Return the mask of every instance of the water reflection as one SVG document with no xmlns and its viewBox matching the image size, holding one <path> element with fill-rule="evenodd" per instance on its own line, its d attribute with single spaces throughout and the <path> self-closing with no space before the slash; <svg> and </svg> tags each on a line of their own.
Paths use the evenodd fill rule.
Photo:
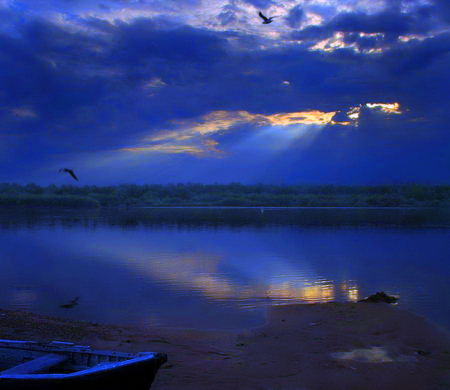
<svg viewBox="0 0 450 390">
<path fill-rule="evenodd" d="M 30 208 L 23 211 L 12 208 L 0 208 L 0 228 L 14 228 L 21 227 L 36 228 L 40 226 L 63 226 L 70 227 L 75 223 L 86 228 L 93 228 L 104 225 L 119 226 L 129 229 L 138 228 L 144 226 L 209 227 L 227 227 L 287 225 L 294 226 L 373 226 L 450 227 L 450 208 L 445 209 L 383 208 L 283 208 L 265 207 L 263 213 L 259 207 L 249 208 L 203 207 L 195 208 L 146 208 L 124 209 L 99 209 L 91 210 Z"/>
<path fill-rule="evenodd" d="M 350 281 L 344 281 L 341 285 L 341 289 L 349 301 L 356 302 L 360 299 L 362 299 L 362 297 L 360 297 L 358 289 L 357 282 L 353 280 L 348 280 Z"/>
<path fill-rule="evenodd" d="M 206 232 L 192 234 L 198 237 L 203 236 L 205 243 L 199 243 L 205 252 L 197 250 L 189 254 L 183 251 L 189 251 L 188 242 L 184 243 L 185 238 L 190 239 L 191 233 L 184 237 L 185 233 L 178 232 L 178 248 L 174 249 L 167 247 L 162 251 L 157 250 L 159 243 L 165 238 L 154 232 L 152 237 L 147 237 L 145 241 L 120 243 L 120 238 L 114 239 L 114 246 L 111 248 L 97 239 L 94 246 L 90 247 L 91 252 L 96 251 L 96 257 L 110 262 L 112 257 L 121 262 L 121 268 L 133 269 L 133 273 L 148 276 L 148 280 L 162 284 L 181 291 L 193 291 L 212 301 L 233 300 L 233 305 L 241 305 L 248 306 L 248 299 L 266 304 L 268 298 L 274 303 L 281 303 L 285 301 L 326 302 L 336 299 L 335 288 L 335 281 L 320 278 L 309 263 L 300 256 L 296 257 L 287 254 L 273 258 L 272 244 L 262 243 L 258 237 L 259 233 L 240 233 L 223 232 L 212 237 Z M 248 239 L 246 245 L 239 244 L 243 236 Z M 210 252 L 205 251 L 209 245 Z M 206 243 L 215 241 L 213 245 Z"/>
<path fill-rule="evenodd" d="M 36 302 L 38 298 L 38 293 L 34 287 L 28 286 L 11 286 L 11 304 L 16 307 L 21 308 L 25 308 L 32 307 Z"/>
<path fill-rule="evenodd" d="M 0 307 L 26 309 L 46 314 L 71 317 L 90 321 L 129 324 L 229 328 L 258 325 L 264 321 L 264 315 L 259 309 L 268 305 L 298 302 L 356 301 L 377 291 L 402 296 L 400 303 L 444 323 L 450 324 L 449 298 L 443 293 L 448 287 L 450 243 L 447 229 L 413 228 L 359 225 L 359 218 L 350 227 L 351 217 L 340 214 L 334 227 L 331 223 L 323 227 L 292 223 L 292 211 L 286 224 L 282 224 L 283 217 L 273 215 L 271 223 L 261 224 L 261 210 L 232 210 L 229 216 L 222 210 L 212 218 L 212 210 L 188 211 L 205 223 L 189 224 L 184 210 L 179 224 L 173 214 L 165 220 L 157 213 L 143 212 L 140 220 L 134 213 L 119 212 L 114 220 L 113 212 L 71 212 L 48 215 L 18 215 L 16 219 L 0 215 L 0 268 Z M 80 300 L 69 311 L 60 307 L 79 296 Z M 389 221 L 394 216 L 377 214 L 380 220 Z M 208 222 L 223 215 L 226 221 Z M 264 217 L 274 211 L 265 209 Z M 430 218 L 429 227 L 437 224 Z M 320 220 L 324 211 L 318 210 Z"/>
</svg>

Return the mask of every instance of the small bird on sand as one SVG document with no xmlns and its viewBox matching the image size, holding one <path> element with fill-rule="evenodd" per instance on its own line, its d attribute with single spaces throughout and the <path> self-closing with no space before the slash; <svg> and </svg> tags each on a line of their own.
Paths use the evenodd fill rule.
<svg viewBox="0 0 450 390">
<path fill-rule="evenodd" d="M 79 181 L 75 174 L 74 174 L 73 170 L 66 168 L 62 169 L 60 169 L 59 172 L 66 172 L 70 174 L 75 180 Z"/>
<path fill-rule="evenodd" d="M 69 309 L 73 307 L 78 304 L 78 301 L 80 297 L 79 296 L 77 297 L 68 304 L 60 305 L 61 308 L 64 308 Z"/>
<path fill-rule="evenodd" d="M 262 12 L 259 12 L 259 16 L 263 19 L 263 24 L 269 24 L 273 22 L 273 19 L 277 17 L 278 16 L 275 16 L 268 18 L 264 15 L 263 16 Z"/>
</svg>

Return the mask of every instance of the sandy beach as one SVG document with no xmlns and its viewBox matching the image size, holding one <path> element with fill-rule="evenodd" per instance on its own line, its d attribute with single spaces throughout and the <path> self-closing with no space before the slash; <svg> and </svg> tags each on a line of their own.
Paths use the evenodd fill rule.
<svg viewBox="0 0 450 390">
<path fill-rule="evenodd" d="M 168 362 L 158 371 L 152 389 L 224 389 L 307 390 L 318 389 L 329 390 L 450 389 L 450 337 L 446 330 L 412 313 L 385 303 L 326 303 L 326 304 L 274 306 L 268 310 L 266 324 L 257 328 L 229 331 L 128 327 L 104 325 L 44 316 L 26 312 L 0 310 L 0 338 L 7 339 L 49 341 L 68 341 L 83 345 L 89 345 L 93 348 L 132 352 L 148 351 L 165 352 L 168 356 Z"/>
</svg>

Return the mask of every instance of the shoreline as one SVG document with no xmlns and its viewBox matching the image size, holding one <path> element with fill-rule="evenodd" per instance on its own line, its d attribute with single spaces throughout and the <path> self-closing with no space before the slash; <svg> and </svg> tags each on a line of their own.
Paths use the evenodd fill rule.
<svg viewBox="0 0 450 390">
<path fill-rule="evenodd" d="M 105 325 L 45 316 L 22 311 L 0 310 L 0 339 L 72 342 L 79 345 L 89 345 L 94 349 L 104 349 L 136 353 L 146 351 L 167 353 L 168 361 L 157 373 L 152 389 L 248 389 L 345 390 L 450 389 L 450 331 L 406 310 L 383 303 L 340 303 L 332 302 L 306 305 L 283 305 L 271 307 L 267 312 L 267 323 L 258 327 L 235 330 L 206 330 L 175 328 Z"/>
</svg>

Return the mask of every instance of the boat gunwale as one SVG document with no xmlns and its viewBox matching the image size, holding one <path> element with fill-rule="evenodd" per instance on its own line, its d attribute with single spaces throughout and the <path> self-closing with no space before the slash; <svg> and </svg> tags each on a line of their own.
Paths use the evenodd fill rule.
<svg viewBox="0 0 450 390">
<path fill-rule="evenodd" d="M 167 359 L 166 355 L 162 353 L 147 352 L 143 352 L 144 356 L 138 356 L 134 359 L 130 359 L 118 362 L 102 362 L 93 367 L 86 368 L 72 373 L 62 374 L 54 373 L 56 374 L 20 374 L 2 375 L 0 371 L 0 385 L 2 379 L 25 379 L 29 380 L 50 379 L 67 379 L 86 376 L 97 373 L 101 373 L 114 370 L 123 367 L 135 365 L 144 362 L 156 361 L 160 359 L 164 359 L 163 364 Z"/>
<path fill-rule="evenodd" d="M 27 352 L 28 351 L 45 354 L 48 353 L 57 353 L 63 355 L 84 354 L 103 356 L 115 358 L 123 358 L 123 360 L 117 361 L 103 361 L 91 367 L 87 366 L 78 366 L 76 372 L 61 373 L 9 374 L 3 375 L 0 370 L 0 388 L 2 380 L 49 380 L 74 379 L 98 375 L 103 375 L 116 370 L 127 369 L 128 367 L 144 365 L 153 363 L 156 367 L 155 372 L 167 361 L 167 354 L 158 352 L 147 352 L 129 353 L 117 351 L 98 350 L 94 350 L 89 346 L 77 346 L 72 343 L 60 342 L 54 341 L 49 343 L 32 341 L 8 340 L 0 339 L 0 350 L 10 350 Z M 25 363 L 17 363 L 18 366 Z"/>
</svg>

